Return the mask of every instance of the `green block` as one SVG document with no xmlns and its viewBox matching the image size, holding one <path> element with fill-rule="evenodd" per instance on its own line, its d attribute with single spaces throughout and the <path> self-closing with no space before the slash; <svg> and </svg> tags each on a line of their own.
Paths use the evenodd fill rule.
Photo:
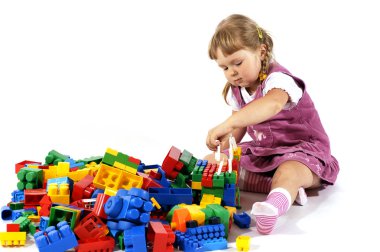
<svg viewBox="0 0 380 252">
<path fill-rule="evenodd" d="M 117 239 L 116 240 L 118 241 L 118 245 L 121 250 L 124 250 L 125 249 L 124 244 L 124 235 L 122 231 L 121 233 L 120 233 L 117 235 Z"/>
<path fill-rule="evenodd" d="M 65 155 L 62 154 L 54 150 L 51 150 L 45 158 L 45 163 L 48 164 L 52 164 L 57 165 L 59 161 L 60 162 L 64 162 L 65 160 L 69 158 L 69 156 Z"/>
<path fill-rule="evenodd" d="M 185 175 L 181 173 L 179 173 L 176 178 L 174 182 L 170 186 L 173 188 L 188 188 L 188 185 L 186 183 L 187 178 L 188 180 L 189 175 Z"/>
<path fill-rule="evenodd" d="M 102 161 L 103 157 L 104 156 L 94 156 L 92 157 L 86 158 L 78 160 L 76 160 L 76 164 L 77 163 L 83 162 L 84 164 L 88 164 L 92 162 L 94 162 L 98 164 Z"/>
<path fill-rule="evenodd" d="M 224 173 L 222 173 L 224 172 L 220 173 L 220 175 L 217 175 L 217 173 L 214 173 L 213 178 L 213 188 L 222 188 L 224 189 L 225 180 L 224 177 Z"/>
<path fill-rule="evenodd" d="M 213 212 L 213 216 L 217 216 L 220 217 L 221 221 L 221 225 L 222 223 L 225 227 L 226 232 L 224 233 L 226 234 L 225 238 L 229 237 L 228 236 L 229 225 L 230 215 L 229 211 L 223 207 L 217 204 L 210 204 L 205 208 L 211 209 Z"/>
<path fill-rule="evenodd" d="M 17 173 L 17 177 L 19 181 L 17 185 L 18 190 L 42 188 L 43 184 L 43 171 L 40 169 L 30 168 L 24 167 Z"/>
<path fill-rule="evenodd" d="M 236 184 L 237 181 L 236 174 L 235 172 L 228 173 L 230 172 L 225 172 L 225 183 L 228 184 Z"/>
<path fill-rule="evenodd" d="M 24 208 L 24 203 L 20 202 L 11 202 L 9 206 L 12 210 L 19 210 Z"/>
<path fill-rule="evenodd" d="M 202 177 L 204 169 L 203 167 L 196 166 L 193 171 L 192 176 L 192 181 L 196 182 L 200 182 L 202 181 Z"/>
<path fill-rule="evenodd" d="M 214 216 L 214 213 L 212 209 L 210 208 L 206 208 L 208 207 L 201 209 L 201 211 L 205 213 L 205 220 L 208 220 L 209 218 Z"/>
<path fill-rule="evenodd" d="M 29 223 L 28 227 L 29 231 L 33 236 L 36 232 L 37 227 L 32 223 Z"/>
<path fill-rule="evenodd" d="M 202 187 L 202 196 L 203 198 L 203 194 L 210 194 L 220 198 L 223 199 L 224 192 L 224 188 L 212 188 Z"/>
<path fill-rule="evenodd" d="M 197 160 L 194 156 L 193 158 L 193 154 L 186 150 L 184 150 L 181 155 L 179 161 L 181 161 L 184 165 L 184 166 L 181 171 L 181 173 L 188 174 L 190 174 L 193 170 L 196 164 Z"/>
<path fill-rule="evenodd" d="M 31 221 L 26 217 L 22 216 L 18 218 L 12 223 L 16 224 L 20 224 L 20 232 L 28 232 L 28 227 Z"/>
<path fill-rule="evenodd" d="M 116 156 L 113 155 L 107 152 L 106 152 L 101 162 L 111 166 L 114 166 L 114 163 L 117 162 L 122 164 L 127 165 L 128 160 L 129 156 L 120 152 L 118 152 Z"/>
<path fill-rule="evenodd" d="M 48 226 L 56 226 L 59 222 L 63 221 L 67 221 L 68 224 L 73 231 L 76 224 L 77 215 L 76 217 L 77 211 L 69 209 L 65 209 L 54 207 L 53 206 L 50 210 L 50 214 L 49 219 Z"/>
</svg>

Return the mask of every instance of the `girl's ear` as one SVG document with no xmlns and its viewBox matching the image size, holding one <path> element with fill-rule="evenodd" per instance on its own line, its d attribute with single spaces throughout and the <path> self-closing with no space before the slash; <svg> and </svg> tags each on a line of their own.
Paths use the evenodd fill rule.
<svg viewBox="0 0 380 252">
<path fill-rule="evenodd" d="M 263 60 L 265 59 L 267 52 L 267 46 L 265 44 L 261 44 L 260 47 L 260 59 Z"/>
</svg>

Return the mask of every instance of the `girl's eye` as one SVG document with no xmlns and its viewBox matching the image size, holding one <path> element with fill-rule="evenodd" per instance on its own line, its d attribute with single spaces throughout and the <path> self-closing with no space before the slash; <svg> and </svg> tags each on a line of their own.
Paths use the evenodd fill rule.
<svg viewBox="0 0 380 252">
<path fill-rule="evenodd" d="M 238 66 L 242 64 L 242 61 L 240 61 L 235 64 L 236 65 Z"/>
<path fill-rule="evenodd" d="M 228 67 L 224 67 L 223 70 L 223 71 L 227 71 L 228 69 Z"/>
</svg>

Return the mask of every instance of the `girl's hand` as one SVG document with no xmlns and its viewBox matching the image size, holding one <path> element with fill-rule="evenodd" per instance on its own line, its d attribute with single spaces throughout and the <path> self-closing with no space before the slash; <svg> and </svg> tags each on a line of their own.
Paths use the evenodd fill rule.
<svg viewBox="0 0 380 252">
<path fill-rule="evenodd" d="M 233 127 L 229 126 L 227 122 L 223 122 L 223 123 L 215 127 L 208 132 L 208 135 L 206 140 L 206 144 L 208 148 L 212 151 L 214 151 L 216 150 L 218 145 L 223 144 L 221 143 L 227 139 L 228 139 L 229 134 L 233 131 Z"/>
</svg>

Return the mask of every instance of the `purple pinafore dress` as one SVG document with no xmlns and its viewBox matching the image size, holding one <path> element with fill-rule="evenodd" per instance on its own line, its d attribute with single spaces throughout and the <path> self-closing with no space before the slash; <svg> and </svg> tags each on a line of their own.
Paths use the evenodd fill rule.
<svg viewBox="0 0 380 252">
<path fill-rule="evenodd" d="M 333 184 L 336 180 L 339 169 L 338 161 L 331 155 L 329 139 L 322 125 L 318 114 L 302 80 L 294 76 L 286 69 L 275 62 L 270 65 L 268 74 L 275 72 L 282 72 L 292 77 L 300 88 L 303 90 L 303 94 L 297 105 L 288 110 L 283 110 L 272 118 L 259 124 L 247 127 L 247 132 L 253 140 L 239 144 L 242 150 L 241 162 L 240 163 L 242 168 L 252 172 L 263 173 L 274 171 L 282 163 L 288 160 L 293 160 L 301 162 L 321 178 L 323 183 Z M 239 87 L 231 87 L 240 108 L 242 108 L 246 105 L 242 97 Z M 256 90 L 255 100 L 262 97 L 266 82 L 264 81 Z"/>
</svg>

